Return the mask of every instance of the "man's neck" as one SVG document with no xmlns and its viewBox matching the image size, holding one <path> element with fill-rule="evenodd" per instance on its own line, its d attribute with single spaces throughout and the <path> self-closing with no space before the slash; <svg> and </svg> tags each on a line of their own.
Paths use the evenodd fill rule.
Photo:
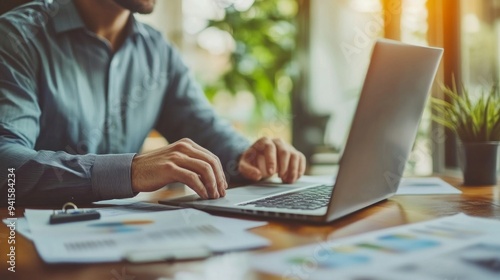
<svg viewBox="0 0 500 280">
<path fill-rule="evenodd" d="M 99 37 L 108 40 L 114 52 L 117 51 L 125 39 L 126 35 L 126 26 L 130 15 L 130 11 L 118 5 L 112 0 L 75 0 L 74 2 L 87 28 Z"/>
</svg>

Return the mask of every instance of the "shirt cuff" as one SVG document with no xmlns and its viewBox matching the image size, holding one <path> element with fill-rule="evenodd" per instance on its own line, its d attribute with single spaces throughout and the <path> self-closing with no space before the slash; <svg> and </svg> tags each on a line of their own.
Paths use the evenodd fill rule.
<svg viewBox="0 0 500 280">
<path fill-rule="evenodd" d="M 135 195 L 132 190 L 131 181 L 131 166 L 133 158 L 136 154 L 121 154 L 97 155 L 92 169 L 91 181 L 93 194 L 99 200 L 124 198 L 131 197 Z"/>
</svg>

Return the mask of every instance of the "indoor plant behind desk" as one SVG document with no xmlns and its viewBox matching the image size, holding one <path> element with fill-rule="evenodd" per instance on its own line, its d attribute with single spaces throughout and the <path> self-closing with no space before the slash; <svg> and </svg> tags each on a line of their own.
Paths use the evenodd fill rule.
<svg viewBox="0 0 500 280">
<path fill-rule="evenodd" d="M 445 100 L 436 98 L 432 98 L 432 107 L 434 111 L 433 120 L 454 132 L 460 140 L 459 160 L 464 176 L 464 185 L 497 185 L 497 169 L 498 147 L 500 143 L 500 94 L 497 86 L 493 86 L 490 91 L 483 91 L 476 96 L 472 96 L 470 92 L 462 85 L 460 94 L 454 81 L 452 89 L 443 85 L 443 91 L 445 96 Z"/>
</svg>

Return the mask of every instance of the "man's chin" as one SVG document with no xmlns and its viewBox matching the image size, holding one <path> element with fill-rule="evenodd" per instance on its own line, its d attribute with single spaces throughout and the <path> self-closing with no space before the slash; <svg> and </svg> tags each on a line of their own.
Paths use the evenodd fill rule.
<svg viewBox="0 0 500 280">
<path fill-rule="evenodd" d="M 129 10 L 133 13 L 145 14 L 149 14 L 153 12 L 156 2 L 156 0 L 114 0 L 116 3 L 125 8 Z"/>
</svg>

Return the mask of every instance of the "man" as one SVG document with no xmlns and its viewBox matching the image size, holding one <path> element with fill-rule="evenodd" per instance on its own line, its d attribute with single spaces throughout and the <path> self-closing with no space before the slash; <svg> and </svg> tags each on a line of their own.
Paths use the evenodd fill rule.
<svg viewBox="0 0 500 280">
<path fill-rule="evenodd" d="M 3 191 L 15 189 L 16 203 L 37 204 L 89 201 L 130 197 L 139 192 L 156 190 L 171 182 L 183 182 L 204 199 L 212 199 L 224 196 L 229 180 L 243 179 L 255 181 L 277 174 L 284 182 L 293 183 L 305 172 L 305 158 L 301 153 L 279 139 L 263 138 L 251 145 L 215 115 L 198 86 L 190 76 L 178 53 L 152 28 L 135 20 L 132 13 L 151 13 L 156 0 L 65 0 L 43 1 L 39 0 L 0 16 L 0 85 L 0 185 Z M 154 128 L 172 144 L 160 149 L 146 154 L 136 154 L 148 133 Z M 15 169 L 15 183 L 7 180 L 9 167 Z"/>
</svg>

